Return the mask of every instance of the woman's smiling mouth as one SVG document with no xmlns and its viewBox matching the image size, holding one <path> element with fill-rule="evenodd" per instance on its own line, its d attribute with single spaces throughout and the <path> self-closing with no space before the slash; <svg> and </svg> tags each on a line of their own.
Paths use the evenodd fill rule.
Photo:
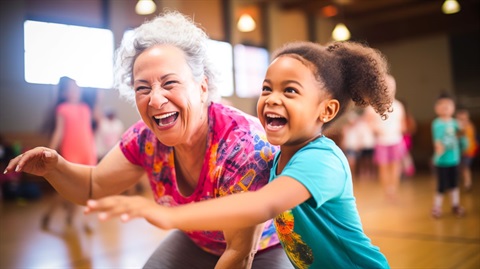
<svg viewBox="0 0 480 269">
<path fill-rule="evenodd" d="M 161 127 L 170 125 L 176 121 L 178 117 L 179 113 L 177 112 L 169 112 L 171 113 L 166 113 L 161 115 L 153 116 L 154 121 L 158 124 L 157 125 Z"/>
</svg>

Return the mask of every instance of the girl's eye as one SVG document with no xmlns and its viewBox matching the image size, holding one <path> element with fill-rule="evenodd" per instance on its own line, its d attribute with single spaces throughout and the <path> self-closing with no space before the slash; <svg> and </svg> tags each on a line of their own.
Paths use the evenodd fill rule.
<svg viewBox="0 0 480 269">
<path fill-rule="evenodd" d="M 284 91 L 287 93 L 297 93 L 297 90 L 296 89 L 291 87 L 286 87 Z"/>
<path fill-rule="evenodd" d="M 270 87 L 266 86 L 263 86 L 262 88 L 262 92 L 268 91 L 271 92 L 272 91 Z"/>
</svg>

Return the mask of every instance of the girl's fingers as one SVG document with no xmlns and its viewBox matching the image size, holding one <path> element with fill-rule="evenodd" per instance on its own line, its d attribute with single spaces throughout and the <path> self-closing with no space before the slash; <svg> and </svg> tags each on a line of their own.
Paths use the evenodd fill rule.
<svg viewBox="0 0 480 269">
<path fill-rule="evenodd" d="M 87 214 L 94 212 L 99 212 L 98 216 L 100 220 L 107 220 L 116 217 L 120 217 L 122 221 L 128 221 L 129 217 L 127 217 L 129 212 L 129 208 L 128 203 L 126 200 L 121 197 L 115 196 L 113 197 L 109 197 L 98 200 L 87 200 L 87 207 L 84 212 Z"/>
</svg>

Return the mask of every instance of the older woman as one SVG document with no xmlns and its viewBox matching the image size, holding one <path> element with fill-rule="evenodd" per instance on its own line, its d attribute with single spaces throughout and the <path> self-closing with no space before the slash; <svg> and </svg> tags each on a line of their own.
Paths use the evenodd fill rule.
<svg viewBox="0 0 480 269">
<path fill-rule="evenodd" d="M 218 96 L 215 82 L 216 78 L 207 54 L 207 35 L 188 18 L 177 12 L 168 12 L 144 24 L 135 30 L 133 39 L 124 40 L 116 55 L 115 72 L 116 87 L 124 97 L 134 100 L 142 120 L 133 125 L 124 134 L 119 144 L 108 153 L 97 166 L 85 166 L 68 162 L 54 150 L 42 147 L 35 148 L 11 160 L 5 172 L 20 171 L 42 176 L 62 195 L 79 204 L 85 204 L 88 199 L 95 199 L 121 193 L 133 185 L 146 173 L 153 191 L 155 201 L 147 202 L 173 206 L 206 200 L 239 192 L 256 190 L 267 183 L 273 155 L 277 149 L 268 143 L 262 127 L 257 119 L 233 108 L 216 103 Z M 261 225 L 241 229 L 218 231 L 171 231 L 147 262 L 145 268 L 292 268 L 280 245 L 271 220 Z M 129 201 L 132 207 L 146 202 L 144 197 L 133 197 Z"/>
</svg>

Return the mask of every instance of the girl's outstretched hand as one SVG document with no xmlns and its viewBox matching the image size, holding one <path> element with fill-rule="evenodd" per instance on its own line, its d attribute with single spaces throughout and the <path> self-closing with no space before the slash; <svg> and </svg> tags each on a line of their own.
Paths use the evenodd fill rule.
<svg viewBox="0 0 480 269">
<path fill-rule="evenodd" d="M 55 168 L 58 163 L 60 156 L 55 150 L 49 148 L 43 147 L 36 147 L 36 148 L 29 150 L 24 153 L 19 155 L 10 161 L 7 167 L 3 172 L 5 174 L 11 172 L 24 172 L 35 175 L 39 176 L 43 176 Z"/>
<path fill-rule="evenodd" d="M 84 212 L 85 214 L 98 213 L 98 218 L 101 220 L 106 220 L 119 217 L 123 223 L 135 218 L 144 218 L 152 224 L 162 229 L 169 229 L 173 227 L 169 224 L 170 208 L 159 205 L 152 200 L 141 196 L 130 196 L 118 195 L 116 196 L 111 196 L 95 200 L 88 200 Z"/>
</svg>

